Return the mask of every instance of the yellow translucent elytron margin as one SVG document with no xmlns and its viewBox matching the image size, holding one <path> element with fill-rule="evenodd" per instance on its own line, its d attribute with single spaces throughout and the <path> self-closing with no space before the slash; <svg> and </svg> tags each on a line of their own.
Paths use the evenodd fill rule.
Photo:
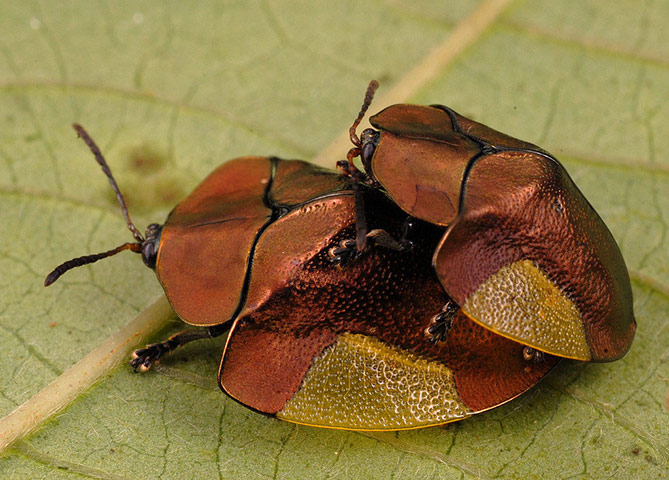
<svg viewBox="0 0 669 480">
<path fill-rule="evenodd" d="M 529 260 L 521 260 L 503 267 L 481 284 L 462 306 L 463 312 L 474 321 L 503 336 L 545 352 L 563 357 L 586 361 L 591 360 L 591 353 L 586 337 L 581 315 L 575 304 Z"/>
<path fill-rule="evenodd" d="M 301 387 L 276 415 L 283 420 L 306 425 L 355 430 L 402 430 L 442 424 L 458 420 L 475 413 L 462 403 L 457 393 L 452 371 L 439 362 L 429 361 L 395 347 L 390 346 L 372 337 L 356 334 L 343 334 L 315 360 L 304 378 Z"/>
</svg>

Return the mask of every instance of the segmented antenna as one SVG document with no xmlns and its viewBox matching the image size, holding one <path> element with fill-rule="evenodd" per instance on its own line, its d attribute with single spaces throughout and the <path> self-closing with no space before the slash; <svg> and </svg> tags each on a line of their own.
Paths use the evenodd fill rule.
<svg viewBox="0 0 669 480">
<path fill-rule="evenodd" d="M 45 278 L 44 285 L 48 286 L 55 282 L 62 274 L 73 268 L 84 265 L 93 263 L 99 260 L 116 254 L 124 250 L 130 250 L 137 253 L 141 253 L 143 244 L 145 240 L 143 236 L 137 229 L 131 219 L 123 196 L 102 153 L 96 144 L 82 126 L 76 123 L 72 125 L 78 135 L 87 145 L 94 155 L 96 160 L 109 180 L 120 206 L 128 228 L 137 242 L 124 244 L 105 252 L 79 257 L 69 260 L 58 266 Z"/>
<path fill-rule="evenodd" d="M 124 250 L 130 250 L 134 252 L 141 253 L 141 243 L 126 243 L 109 251 L 96 254 L 82 256 L 65 262 L 54 269 L 46 278 L 44 282 L 45 287 L 50 285 L 56 281 L 62 274 L 71 269 L 80 266 L 93 263 L 99 260 L 116 254 Z"/>
<path fill-rule="evenodd" d="M 355 147 L 349 151 L 349 155 L 353 150 L 358 152 L 350 158 L 348 154 L 347 156 L 348 160 L 351 161 L 353 157 L 359 155 L 359 149 L 361 146 L 361 142 L 356 131 L 371 103 L 375 93 L 379 86 L 379 82 L 375 80 L 371 80 L 367 88 L 362 107 L 356 119 L 350 128 L 349 131 L 350 138 Z"/>
<path fill-rule="evenodd" d="M 129 229 L 132 233 L 135 239 L 139 242 L 143 242 L 144 240 L 143 236 L 137 229 L 131 219 L 122 194 L 103 155 L 98 147 L 86 131 L 81 125 L 74 123 L 72 126 L 78 134 L 81 139 L 85 142 L 94 155 L 96 160 L 101 167 L 103 171 L 108 178 L 111 185 L 116 195 L 116 197 L 121 207 L 124 218 Z"/>
</svg>

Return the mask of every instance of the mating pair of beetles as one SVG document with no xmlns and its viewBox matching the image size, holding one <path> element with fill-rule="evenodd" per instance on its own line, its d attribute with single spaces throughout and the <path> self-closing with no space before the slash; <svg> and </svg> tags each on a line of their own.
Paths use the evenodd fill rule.
<svg viewBox="0 0 669 480">
<path fill-rule="evenodd" d="M 170 213 L 164 225 L 150 224 L 144 236 L 136 229 L 101 151 L 81 126 L 74 126 L 108 176 L 135 240 L 107 252 L 73 259 L 56 268 L 44 282 L 48 286 L 67 270 L 129 249 L 138 253 L 157 276 L 173 309 L 184 322 L 202 328 L 178 333 L 167 340 L 135 351 L 130 365 L 144 371 L 173 350 L 196 339 L 214 337 L 229 331 L 218 375 L 220 388 L 243 405 L 288 421 L 314 426 L 360 430 L 397 430 L 449 423 L 498 406 L 525 392 L 550 371 L 562 357 L 585 361 L 611 361 L 624 356 L 636 332 L 629 277 L 621 253 L 608 229 L 556 159 L 538 146 L 515 139 L 464 117 L 445 106 L 394 105 L 369 118 L 374 128 L 355 133 L 378 85 L 374 80 L 369 86 L 362 109 L 349 132 L 354 145 L 335 172 L 301 161 L 261 157 L 243 157 L 222 164 Z M 354 165 L 357 156 L 365 171 Z"/>
</svg>

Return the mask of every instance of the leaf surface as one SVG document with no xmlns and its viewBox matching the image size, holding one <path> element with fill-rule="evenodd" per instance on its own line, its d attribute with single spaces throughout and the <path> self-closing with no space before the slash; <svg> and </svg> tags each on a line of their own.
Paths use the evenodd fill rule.
<svg viewBox="0 0 669 480">
<path fill-rule="evenodd" d="M 307 1 L 143 2 L 72 2 L 4 2 L 0 23 L 0 198 L 3 209 L 0 225 L 0 377 L 0 416 L 36 398 L 37 393 L 117 333 L 162 295 L 154 276 L 135 255 L 123 254 L 99 264 L 74 270 L 45 291 L 42 279 L 54 266 L 71 257 L 101 251 L 130 240 L 109 186 L 70 124 L 81 122 L 96 139 L 115 173 L 138 227 L 163 220 L 170 209 L 219 163 L 241 155 L 267 155 L 318 160 L 330 166 L 345 155 L 346 144 L 328 159 L 318 155 L 352 123 L 370 78 L 382 81 L 378 99 L 398 85 L 411 84 L 389 102 L 440 103 L 504 132 L 542 146 L 559 158 L 617 238 L 632 276 L 638 332 L 631 350 L 623 360 L 609 364 L 563 363 L 534 390 L 502 407 L 446 427 L 385 434 L 365 434 L 295 426 L 249 411 L 220 392 L 215 380 L 224 338 L 186 347 L 149 374 L 135 376 L 123 360 L 102 369 L 102 380 L 63 404 L 64 410 L 30 434 L 22 436 L 0 456 L 1 478 L 310 478 L 665 478 L 669 453 L 669 259 L 669 167 L 668 152 L 669 96 L 669 2 L 539 1 L 482 1 L 448 2 L 378 0 L 372 3 Z M 169 321 L 157 338 L 181 329 L 179 321 Z M 429 56 L 445 44 L 454 52 L 449 56 Z M 374 102 L 372 113 L 387 105 Z"/>
</svg>

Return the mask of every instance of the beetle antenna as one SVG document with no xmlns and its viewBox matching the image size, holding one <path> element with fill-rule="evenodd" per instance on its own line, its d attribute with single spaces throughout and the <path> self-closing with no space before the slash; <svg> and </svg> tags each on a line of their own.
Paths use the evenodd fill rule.
<svg viewBox="0 0 669 480">
<path fill-rule="evenodd" d="M 99 260 L 116 254 L 124 250 L 130 250 L 137 253 L 142 253 L 142 246 L 145 241 L 144 237 L 137 229 L 131 219 L 123 196 L 112 174 L 111 170 L 99 148 L 87 132 L 81 125 L 74 123 L 73 128 L 87 145 L 98 163 L 107 177 L 116 195 L 116 197 L 121 207 L 124 218 L 129 229 L 137 242 L 123 244 L 111 250 L 104 252 L 75 258 L 65 262 L 54 269 L 45 279 L 44 285 L 48 286 L 55 282 L 60 276 L 69 270 L 79 266 L 93 263 Z"/>
<path fill-rule="evenodd" d="M 126 243 L 106 252 L 79 257 L 65 262 L 54 269 L 46 278 L 44 284 L 45 288 L 53 283 L 63 274 L 67 271 L 76 267 L 93 263 L 99 260 L 116 254 L 124 250 L 130 250 L 134 252 L 140 253 L 142 249 L 142 245 L 139 243 Z"/>
<path fill-rule="evenodd" d="M 361 146 L 361 142 L 356 132 L 357 128 L 362 120 L 372 101 L 376 90 L 378 89 L 379 85 L 378 81 L 374 80 L 371 80 L 367 88 L 362 107 L 356 119 L 350 128 L 349 131 L 350 138 L 352 143 L 358 148 Z"/>
<path fill-rule="evenodd" d="M 112 174 L 111 170 L 99 148 L 83 127 L 75 122 L 72 126 L 78 134 L 78 135 L 87 145 L 94 155 L 96 160 L 101 167 L 103 171 L 108 178 L 111 185 L 116 195 L 116 197 L 121 207 L 124 218 L 129 229 L 132 233 L 135 239 L 139 242 L 144 242 L 144 238 L 135 226 L 131 219 L 123 196 Z"/>
</svg>

